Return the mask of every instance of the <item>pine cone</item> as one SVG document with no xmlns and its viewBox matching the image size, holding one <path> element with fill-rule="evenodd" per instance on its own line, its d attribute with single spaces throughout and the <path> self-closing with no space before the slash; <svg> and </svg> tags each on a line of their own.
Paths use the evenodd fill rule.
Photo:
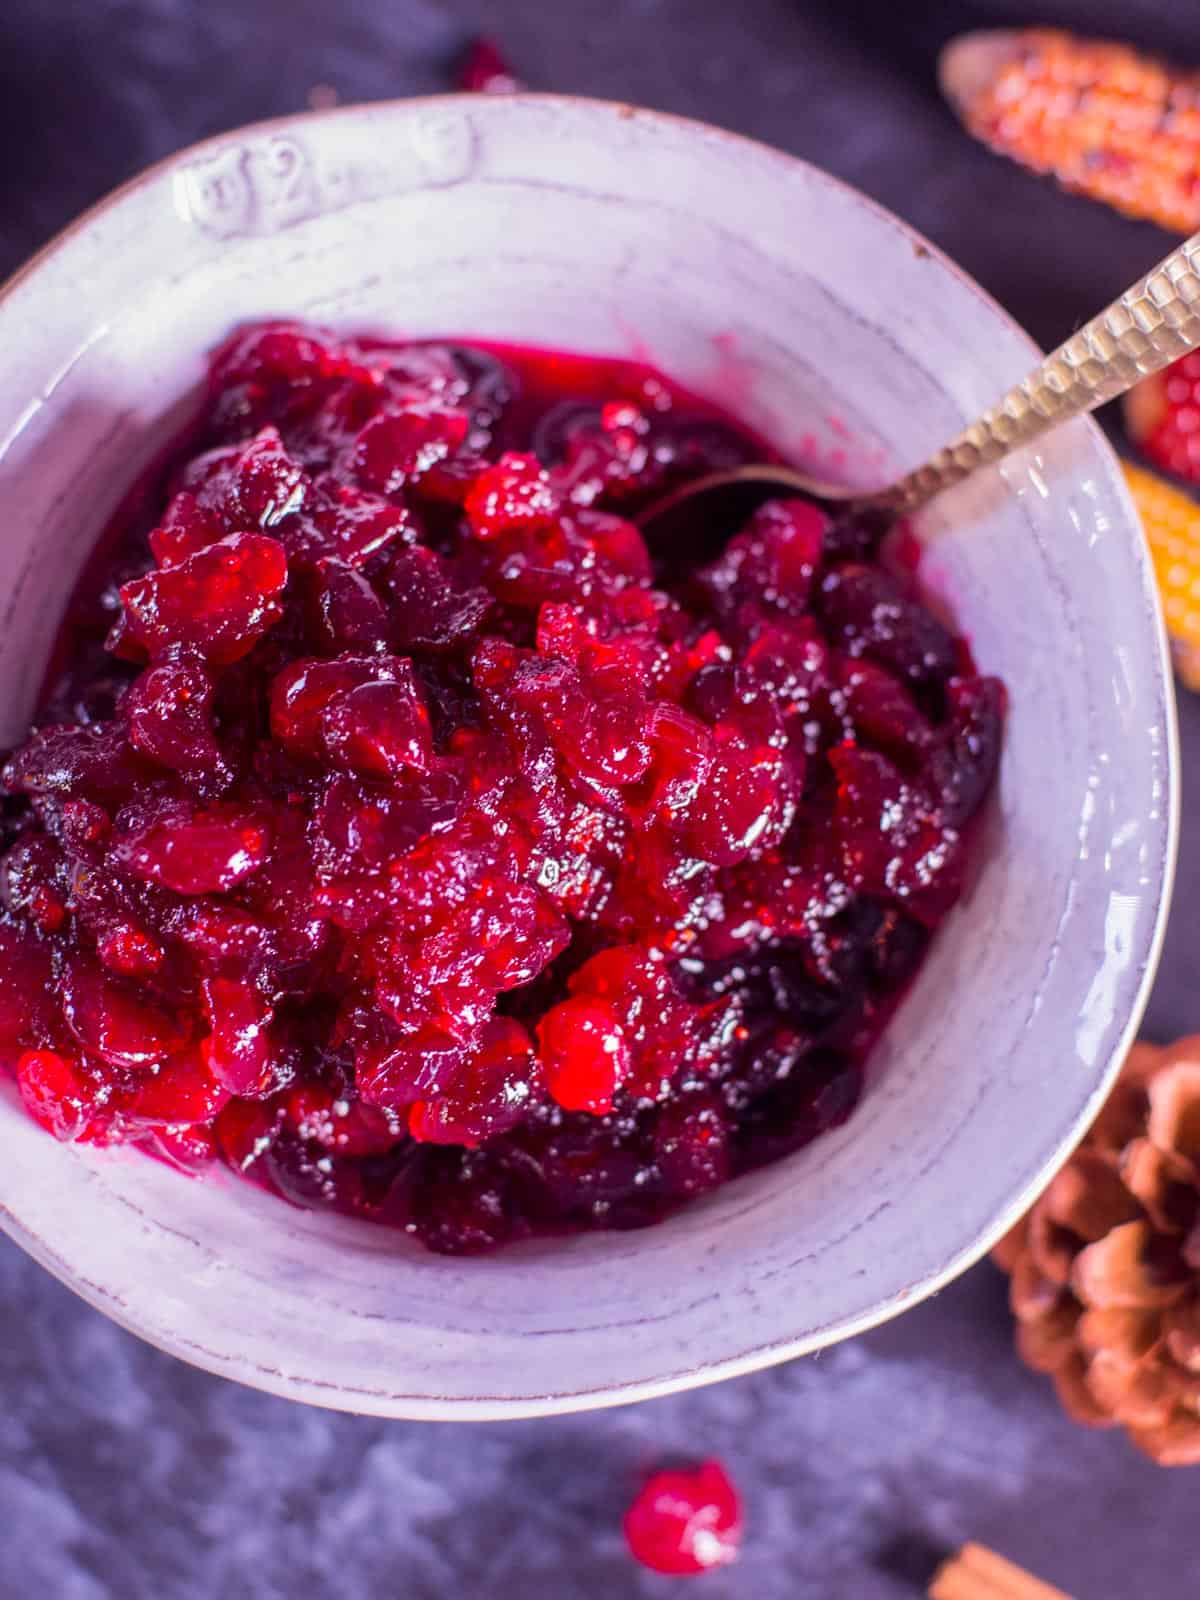
<svg viewBox="0 0 1200 1600">
<path fill-rule="evenodd" d="M 1162 1465 L 1200 1464 L 1200 1034 L 1163 1049 L 1139 1042 L 1131 1052 L 1115 1089 L 1084 1141 L 1024 1219 L 997 1245 L 993 1259 L 1010 1274 L 1010 1302 L 1018 1323 L 1016 1348 L 1029 1367 L 1052 1375 L 1062 1406 L 1075 1420 L 1093 1426 L 1125 1426 L 1133 1443 Z"/>
</svg>

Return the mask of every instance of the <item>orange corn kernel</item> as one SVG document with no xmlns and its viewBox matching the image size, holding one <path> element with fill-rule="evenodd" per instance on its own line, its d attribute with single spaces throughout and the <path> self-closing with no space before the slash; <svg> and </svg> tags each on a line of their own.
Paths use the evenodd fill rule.
<svg viewBox="0 0 1200 1600">
<path fill-rule="evenodd" d="M 1181 680 L 1188 688 L 1200 690 L 1200 504 L 1184 491 L 1142 468 L 1123 462 L 1125 476 L 1142 521 L 1159 588 L 1176 669 Z"/>
</svg>

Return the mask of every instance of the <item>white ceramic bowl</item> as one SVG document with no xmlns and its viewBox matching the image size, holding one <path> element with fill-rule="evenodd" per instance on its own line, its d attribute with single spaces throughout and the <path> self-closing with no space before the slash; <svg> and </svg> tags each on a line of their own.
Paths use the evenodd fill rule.
<svg viewBox="0 0 1200 1600">
<path fill-rule="evenodd" d="M 374 1414 L 464 1419 L 580 1409 L 682 1388 L 812 1350 L 891 1316 L 943 1284 L 989 1247 L 1074 1144 L 1105 1091 L 1142 1009 L 1165 915 L 1174 852 L 1175 731 L 1160 619 L 1136 519 L 1101 434 L 1083 422 L 945 498 L 923 517 L 929 586 L 950 603 L 983 666 L 1008 680 L 1013 710 L 983 871 L 948 925 L 878 1052 L 875 1085 L 846 1128 L 648 1231 L 521 1246 L 481 1260 L 441 1259 L 380 1228 L 295 1210 L 228 1176 L 191 1182 L 141 1155 L 60 1147 L 9 1097 L 0 1102 L 0 1208 L 11 1236 L 89 1301 L 148 1340 L 212 1371 L 298 1399 Z M 238 320 L 280 314 L 417 336 L 454 333 L 648 357 L 688 386 L 725 402 L 784 449 L 861 480 L 919 460 L 1031 365 L 1035 348 L 975 285 L 896 219 L 807 164 L 711 128 L 625 107 L 545 97 L 479 98 L 373 105 L 252 128 L 183 153 L 138 179 L 67 230 L 0 297 L 0 591 L 3 739 L 22 732 L 68 590 L 107 512 L 185 414 L 208 349 Z"/>
</svg>

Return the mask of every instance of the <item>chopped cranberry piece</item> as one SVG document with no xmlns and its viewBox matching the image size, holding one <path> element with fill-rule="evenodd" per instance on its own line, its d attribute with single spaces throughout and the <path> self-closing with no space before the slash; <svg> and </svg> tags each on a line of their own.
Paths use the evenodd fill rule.
<svg viewBox="0 0 1200 1600">
<path fill-rule="evenodd" d="M 897 988 L 911 980 L 926 951 L 929 937 L 928 931 L 913 920 L 896 911 L 889 911 L 884 916 L 872 939 L 871 960 L 876 979 L 889 988 Z"/>
<path fill-rule="evenodd" d="M 164 954 L 161 944 L 142 928 L 130 922 L 119 922 L 108 928 L 97 937 L 97 954 L 102 964 L 116 974 L 143 980 L 153 975 L 162 966 Z"/>
<path fill-rule="evenodd" d="M 146 995 L 120 979 L 106 976 L 100 969 L 77 961 L 65 973 L 62 986 L 62 1013 L 67 1026 L 83 1049 L 113 1066 L 144 1070 L 158 1065 L 181 1048 L 187 1037 L 185 1025 Z"/>
<path fill-rule="evenodd" d="M 862 1068 L 839 1051 L 813 1050 L 786 1028 L 762 1046 L 761 1061 L 772 1069 L 766 1089 L 760 1082 L 752 1086 L 760 1089 L 741 1113 L 737 1130 L 738 1166 L 754 1167 L 790 1154 L 845 1121 L 858 1101 L 862 1087 Z"/>
<path fill-rule="evenodd" d="M 183 894 L 202 894 L 231 890 L 260 869 L 271 851 L 272 831 L 269 822 L 261 816 L 229 805 L 155 821 L 114 846 L 113 860 L 137 876 Z"/>
<path fill-rule="evenodd" d="M 267 322 L 235 332 L 214 356 L 209 373 L 210 391 L 217 396 L 231 386 L 245 382 L 265 383 L 289 388 L 347 375 L 355 369 L 351 358 L 328 339 L 301 325 L 284 322 Z"/>
<path fill-rule="evenodd" d="M 7 911 L 18 917 L 25 917 L 38 928 L 49 933 L 60 931 L 67 921 L 69 885 L 66 858 L 52 840 L 44 835 L 27 833 L 18 840 L 0 864 L 0 896 Z"/>
<path fill-rule="evenodd" d="M 53 1025 L 53 1015 L 50 949 L 36 935 L 0 922 L 0 1066 L 11 1067 L 22 1047 L 30 1047 L 47 1038 Z"/>
<path fill-rule="evenodd" d="M 693 1062 L 703 1038 L 704 1008 L 683 998 L 671 968 L 661 953 L 635 945 L 612 945 L 591 958 L 573 974 L 568 984 L 574 995 L 602 1000 L 620 1020 L 621 1034 L 630 1053 L 634 1087 L 657 1098 L 680 1069 Z"/>
<path fill-rule="evenodd" d="M 582 566 L 594 562 L 599 574 L 618 588 L 627 583 L 648 583 L 652 575 L 652 564 L 649 552 L 640 531 L 635 524 L 622 517 L 593 507 L 573 511 L 566 525 L 573 533 Z"/>
<path fill-rule="evenodd" d="M 150 532 L 148 540 L 151 551 L 160 570 L 178 566 L 189 557 L 219 541 L 226 531 L 217 513 L 202 506 L 196 496 L 187 490 L 182 490 L 173 497 L 167 508 L 161 525 Z"/>
<path fill-rule="evenodd" d="M 81 849 L 104 840 L 111 831 L 111 819 L 104 807 L 92 801 L 73 799 L 63 803 L 59 817 L 59 827 L 65 843 L 72 848 Z"/>
<path fill-rule="evenodd" d="M 695 1468 L 662 1470 L 649 1476 L 625 1514 L 624 1531 L 630 1550 L 639 1562 L 655 1571 L 671 1575 L 696 1574 L 728 1563 L 736 1557 L 742 1537 L 742 1510 L 736 1490 L 719 1461 L 708 1461 Z"/>
<path fill-rule="evenodd" d="M 173 1126 L 211 1123 L 230 1098 L 230 1090 L 214 1073 L 202 1057 L 195 1054 L 166 1064 L 138 1084 L 129 1114 L 136 1120 Z"/>
<path fill-rule="evenodd" d="M 403 1107 L 450 1088 L 469 1055 L 469 1046 L 453 1033 L 432 1024 L 387 1043 L 369 1047 L 358 1055 L 354 1066 L 357 1091 L 366 1104 L 387 1108 Z"/>
<path fill-rule="evenodd" d="M 477 1166 L 458 1158 L 458 1152 L 436 1151 L 447 1158 L 445 1166 L 429 1165 L 422 1171 L 413 1199 L 413 1226 L 419 1238 L 430 1249 L 442 1254 L 461 1255 L 488 1251 L 510 1238 L 514 1231 L 509 1196 L 500 1174 L 486 1165 Z"/>
<path fill-rule="evenodd" d="M 233 780 L 234 770 L 217 741 L 212 714 L 214 688 L 211 677 L 199 660 L 179 656 L 166 659 L 140 675 L 133 683 L 121 707 L 128 722 L 130 744 L 148 758 L 185 776 L 203 793 L 220 791 Z"/>
<path fill-rule="evenodd" d="M 305 1086 L 288 1092 L 284 1106 L 285 1120 L 303 1140 L 319 1144 L 328 1151 L 354 1157 L 378 1156 L 391 1151 L 402 1137 L 403 1127 L 401 1120 L 359 1100 L 352 1100 L 319 1086 Z"/>
<path fill-rule="evenodd" d="M 233 1169 L 248 1174 L 271 1146 L 283 1122 L 283 1108 L 277 1105 L 234 1098 L 228 1101 L 217 1116 L 214 1127 L 218 1144 L 226 1160 Z"/>
<path fill-rule="evenodd" d="M 448 562 L 431 549 L 415 546 L 400 553 L 392 562 L 385 581 L 393 606 L 396 642 L 402 649 L 441 652 L 462 648 L 474 637 L 495 603 L 485 588 L 461 586 Z"/>
<path fill-rule="evenodd" d="M 103 1091 L 101 1085 L 83 1072 L 76 1060 L 49 1050 L 40 1050 L 23 1053 L 16 1062 L 15 1075 L 22 1100 L 33 1117 L 57 1138 L 65 1142 L 102 1142 L 109 1132 L 110 1120 L 102 1109 Z"/>
<path fill-rule="evenodd" d="M 932 727 L 905 689 L 888 673 L 865 659 L 841 658 L 837 664 L 841 708 L 847 728 L 853 736 L 906 764 L 915 764 L 928 749 L 932 739 Z"/>
<path fill-rule="evenodd" d="M 962 862 L 959 835 L 936 822 L 932 802 L 920 791 L 905 783 L 897 770 L 883 755 L 847 747 L 836 750 L 829 757 L 838 779 L 837 822 L 848 880 L 853 887 L 907 903 L 916 915 L 937 921 L 956 899 L 961 886 Z"/>
<path fill-rule="evenodd" d="M 267 426 L 246 444 L 219 450 L 194 460 L 184 477 L 184 492 L 193 491 L 197 507 L 232 533 L 255 528 L 270 529 L 303 507 L 307 490 L 307 479 L 302 467 L 288 456 L 276 427 Z"/>
<path fill-rule="evenodd" d="M 586 409 L 566 428 L 562 451 L 564 462 L 558 473 L 574 503 L 589 507 L 603 495 L 620 500 L 663 481 L 665 464 L 655 459 L 650 419 L 641 408 L 629 401 L 612 401 L 600 409 L 598 415 Z"/>
<path fill-rule="evenodd" d="M 204 1007 L 212 1030 L 201 1045 L 205 1066 L 217 1082 L 232 1093 L 245 1096 L 259 1093 L 268 1086 L 272 1049 L 270 1031 L 274 1010 L 248 983 L 213 976 L 203 982 Z"/>
<path fill-rule="evenodd" d="M 238 907 L 198 897 L 182 906 L 172 920 L 172 933 L 191 953 L 200 972 L 206 974 L 248 978 L 258 973 L 266 961 L 271 935 L 266 925 Z"/>
<path fill-rule="evenodd" d="M 386 650 L 392 641 L 392 628 L 388 611 L 372 583 L 360 571 L 334 556 L 319 559 L 304 578 L 310 626 L 317 645 L 333 656 L 346 652 L 357 654 Z"/>
<path fill-rule="evenodd" d="M 412 516 L 407 507 L 395 505 L 381 497 L 339 480 L 331 474 L 323 474 L 315 480 L 313 492 L 306 501 L 311 530 L 292 532 L 292 524 L 280 535 L 286 546 L 289 536 L 295 540 L 298 553 L 335 556 L 359 569 L 380 551 L 417 536 Z"/>
<path fill-rule="evenodd" d="M 398 658 L 380 655 L 361 657 L 344 655 L 332 661 L 305 659 L 294 661 L 275 678 L 270 689 L 270 732 L 295 755 L 319 760 L 322 750 L 321 732 L 324 713 L 335 699 L 365 684 L 401 682 L 411 677 L 411 664 Z"/>
<path fill-rule="evenodd" d="M 754 514 L 745 530 L 730 541 L 722 556 L 698 576 L 719 614 L 734 616 L 745 605 L 793 616 L 802 616 L 807 609 L 810 589 L 821 557 L 823 538 L 828 519 L 815 505 L 802 500 L 770 501 Z"/>
<path fill-rule="evenodd" d="M 993 781 L 999 761 L 1005 703 L 1004 686 L 995 678 L 972 677 L 951 680 L 947 688 L 949 720 L 939 729 L 929 764 L 931 781 L 938 797 L 941 818 L 948 827 L 961 827 L 978 810 Z"/>
<path fill-rule="evenodd" d="M 84 793 L 104 801 L 135 793 L 147 775 L 146 767 L 123 736 L 123 731 L 115 725 L 55 727 L 35 733 L 24 747 L 13 754 L 2 773 L 3 784 L 9 791 L 22 793 L 36 798 Z"/>
<path fill-rule="evenodd" d="M 283 614 L 280 599 L 288 574 L 285 550 L 276 540 L 260 534 L 235 533 L 181 561 L 178 565 L 129 582 L 120 589 L 128 635 L 153 658 L 180 644 L 190 645 L 211 662 L 223 665 L 241 658 Z"/>
<path fill-rule="evenodd" d="M 775 842 L 788 818 L 787 801 L 781 789 L 782 764 L 778 750 L 769 743 L 753 744 L 740 734 L 734 726 L 725 723 L 715 728 L 711 764 L 690 812 L 689 842 L 694 856 L 726 867 Z"/>
<path fill-rule="evenodd" d="M 418 693 L 409 662 L 392 681 L 366 683 L 336 695 L 321 716 L 322 743 L 332 762 L 339 767 L 366 777 L 395 778 L 410 768 L 422 773 L 428 769 L 432 756 L 429 715 Z"/>
<path fill-rule="evenodd" d="M 359 482 L 366 488 L 381 494 L 396 494 L 456 450 L 465 441 L 469 428 L 469 417 L 460 410 L 432 409 L 425 412 L 409 411 L 387 412 L 373 419 L 360 434 L 354 452 L 354 469 Z"/>
<path fill-rule="evenodd" d="M 466 502 L 466 511 L 473 531 L 478 539 L 492 540 L 509 533 L 543 528 L 552 524 L 562 511 L 561 497 L 555 492 L 549 476 L 534 456 L 508 452 L 496 465 L 486 467 L 478 476 Z"/>
<path fill-rule="evenodd" d="M 906 594 L 898 581 L 879 568 L 849 565 L 834 569 L 824 581 L 821 599 L 822 613 L 833 640 L 853 656 L 864 655 L 912 686 L 922 688 L 945 682 L 957 671 L 958 653 L 953 635 L 924 607 Z"/>
<path fill-rule="evenodd" d="M 650 761 L 646 807 L 649 815 L 674 823 L 686 817 L 700 800 L 712 770 L 716 751 L 711 733 L 699 720 L 681 707 L 668 702 L 652 707 L 649 718 Z"/>
<path fill-rule="evenodd" d="M 656 1157 L 661 1174 L 672 1192 L 689 1196 L 719 1186 L 731 1173 L 729 1114 L 724 1104 L 716 1094 L 694 1092 L 681 1095 L 663 1106 L 655 1126 Z"/>
<path fill-rule="evenodd" d="M 432 834 L 451 827 L 463 808 L 460 781 L 452 771 L 441 770 L 424 776 L 411 768 L 387 789 L 359 782 L 344 774 L 329 777 L 313 816 L 314 852 L 319 872 L 324 881 L 375 875 L 399 864 L 415 846 Z"/>
<path fill-rule="evenodd" d="M 754 689 L 771 697 L 786 717 L 810 717 L 828 688 L 830 653 L 812 617 L 774 621 L 758 628 L 743 657 L 742 672 Z M 712 667 L 699 674 L 693 686 L 693 699 L 711 698 L 713 689 L 700 681 L 708 674 L 724 674 L 717 681 L 724 695 L 711 709 L 711 721 L 729 715 L 736 680 L 727 668 Z"/>
<path fill-rule="evenodd" d="M 519 1211 L 537 1227 L 611 1227 L 653 1220 L 655 1200 L 661 1205 L 661 1190 L 655 1186 L 652 1157 L 626 1119 L 614 1114 L 599 1120 L 587 1113 L 559 1113 L 558 1118 L 529 1119 L 497 1143 L 510 1174 Z"/>
<path fill-rule="evenodd" d="M 62 1139 L 132 1144 L 187 1173 L 218 1159 L 295 1205 L 324 1206 L 406 1230 L 433 1251 L 465 1255 L 544 1231 L 642 1227 L 743 1172 L 796 1150 L 850 1116 L 864 1083 L 864 1058 L 959 893 L 1003 740 L 1004 691 L 917 597 L 911 574 L 881 562 L 879 518 L 830 518 L 802 499 L 769 501 L 740 526 L 733 500 L 644 537 L 633 519 L 668 488 L 764 456 L 766 446 L 644 366 L 547 352 L 345 337 L 281 321 L 237 330 L 216 354 L 193 445 L 141 494 L 82 588 L 42 725 L 3 766 L 6 829 L 0 865 L 0 1059 L 36 1118 Z M 725 1550 L 726 1512 L 673 1512 L 649 1540 L 672 1570 L 698 1570 Z"/>
<path fill-rule="evenodd" d="M 430 1142 L 474 1146 L 516 1125 L 527 1111 L 538 1082 L 538 1065 L 528 1033 L 513 1019 L 496 1016 L 485 1027 L 480 1045 L 446 1093 L 413 1105 L 408 1123 L 414 1138 Z"/>
</svg>

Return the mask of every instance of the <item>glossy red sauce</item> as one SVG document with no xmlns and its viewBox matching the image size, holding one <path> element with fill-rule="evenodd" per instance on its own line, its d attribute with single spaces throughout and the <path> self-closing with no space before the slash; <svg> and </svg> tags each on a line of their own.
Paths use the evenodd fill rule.
<svg viewBox="0 0 1200 1600">
<path fill-rule="evenodd" d="M 218 1159 L 300 1205 L 326 1205 L 408 1229 L 437 1251 L 475 1251 L 533 1232 L 644 1225 L 744 1170 L 795 1150 L 851 1114 L 868 1050 L 962 887 L 975 815 L 992 781 L 1000 746 L 1004 694 L 878 551 L 882 528 L 830 519 L 802 500 L 768 502 L 741 526 L 707 504 L 649 546 L 630 517 L 688 477 L 763 456 L 763 445 L 732 421 L 641 365 L 477 344 L 400 346 L 272 324 L 238 332 L 213 359 L 203 417 L 168 468 L 134 496 L 94 562 L 65 629 L 58 674 L 36 732 L 8 761 L 0 892 L 0 1052 L 32 1114 L 61 1139 L 139 1144 L 191 1171 Z"/>
</svg>

